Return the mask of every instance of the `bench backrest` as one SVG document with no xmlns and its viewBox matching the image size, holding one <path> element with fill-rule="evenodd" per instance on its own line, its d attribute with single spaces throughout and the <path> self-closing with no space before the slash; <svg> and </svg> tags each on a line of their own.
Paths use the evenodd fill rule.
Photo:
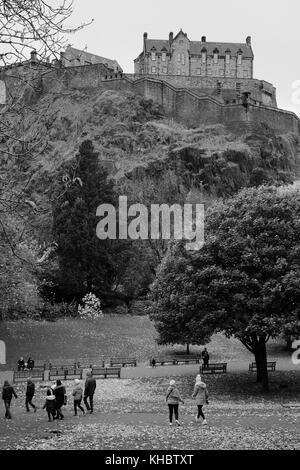
<svg viewBox="0 0 300 470">
<path fill-rule="evenodd" d="M 14 371 L 13 376 L 13 381 L 16 382 L 14 381 L 18 379 L 21 380 L 27 380 L 28 378 L 37 379 L 44 381 L 44 370 L 40 370 L 34 371 L 36 370 L 29 371 L 31 370 L 27 370 L 23 371 Z"/>
<path fill-rule="evenodd" d="M 56 369 L 51 369 L 49 373 L 49 379 L 53 378 L 54 377 L 64 377 L 65 381 L 66 379 L 67 381 L 68 377 L 77 377 L 82 378 L 82 369 L 74 368 L 58 368 Z"/>
</svg>

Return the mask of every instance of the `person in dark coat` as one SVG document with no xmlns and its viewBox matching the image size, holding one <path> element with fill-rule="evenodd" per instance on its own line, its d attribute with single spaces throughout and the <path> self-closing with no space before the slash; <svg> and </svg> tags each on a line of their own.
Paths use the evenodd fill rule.
<svg viewBox="0 0 300 470">
<path fill-rule="evenodd" d="M 46 400 L 44 404 L 43 409 L 47 408 L 46 409 L 48 416 L 48 420 L 50 423 L 53 419 L 53 422 L 56 418 L 56 413 L 57 409 L 56 408 L 56 404 L 55 397 L 51 389 L 48 389 L 47 391 L 47 395 Z M 52 420 L 51 418 L 52 416 Z"/>
<path fill-rule="evenodd" d="M 26 397 L 25 401 L 26 411 L 28 412 L 30 411 L 29 406 L 30 405 L 34 410 L 35 413 L 37 411 L 37 407 L 32 403 L 32 400 L 34 396 L 35 392 L 35 385 L 30 378 L 27 380 Z"/>
<path fill-rule="evenodd" d="M 84 403 L 87 409 L 87 411 L 90 411 L 90 414 L 93 413 L 93 399 L 96 387 L 96 380 L 92 377 L 92 372 L 87 372 L 87 378 L 85 382 L 84 399 Z M 89 405 L 88 402 L 88 398 L 89 400 Z"/>
<path fill-rule="evenodd" d="M 12 418 L 10 410 L 11 402 L 13 396 L 16 398 L 18 398 L 13 387 L 10 385 L 8 381 L 5 381 L 4 384 L 2 391 L 2 398 L 4 402 L 5 410 L 5 417 L 6 419 L 10 419 Z"/>
<path fill-rule="evenodd" d="M 56 387 L 53 390 L 54 395 L 55 397 L 57 414 L 55 419 L 64 419 L 64 416 L 62 412 L 62 406 L 64 405 L 65 401 L 66 390 L 61 381 L 57 379 L 56 383 Z"/>
<path fill-rule="evenodd" d="M 34 360 L 30 357 L 29 356 L 27 363 L 27 367 L 29 370 L 33 370 L 34 366 Z"/>
<path fill-rule="evenodd" d="M 20 357 L 20 359 L 18 361 L 18 371 L 21 371 L 25 369 L 25 362 L 23 358 L 24 357 Z"/>
<path fill-rule="evenodd" d="M 208 368 L 209 362 L 209 354 L 207 350 L 207 348 L 203 348 L 205 349 L 202 352 L 203 366 L 204 368 Z"/>
</svg>

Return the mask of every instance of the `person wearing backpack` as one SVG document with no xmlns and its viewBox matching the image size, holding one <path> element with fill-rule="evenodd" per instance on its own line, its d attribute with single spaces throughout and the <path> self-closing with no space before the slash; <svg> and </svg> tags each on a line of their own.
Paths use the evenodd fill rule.
<svg viewBox="0 0 300 470">
<path fill-rule="evenodd" d="M 75 379 L 74 384 L 75 382 L 75 386 L 72 393 L 74 400 L 74 416 L 77 416 L 77 408 L 79 408 L 82 412 L 84 416 L 85 414 L 84 408 L 81 405 L 83 393 L 83 389 L 79 379 Z"/>
<path fill-rule="evenodd" d="M 60 419 L 63 420 L 64 416 L 62 412 L 62 408 L 66 403 L 66 390 L 64 386 L 62 384 L 61 380 L 56 380 L 56 385 L 53 391 L 55 397 L 56 405 L 57 412 L 56 419 Z"/>
<path fill-rule="evenodd" d="M 202 379 L 199 373 L 196 377 L 196 380 L 193 393 L 192 396 L 196 401 L 197 406 L 198 408 L 198 412 L 195 418 L 197 423 L 198 421 L 199 423 L 200 417 L 203 419 L 203 425 L 207 425 L 207 422 L 204 414 L 202 409 L 204 405 L 204 404 L 208 404 L 208 394 L 206 385 L 202 380 Z"/>
<path fill-rule="evenodd" d="M 177 388 L 175 380 L 171 380 L 166 395 L 166 401 L 168 405 L 169 411 L 169 425 L 172 425 L 173 414 L 174 412 L 175 417 L 175 421 L 178 426 L 180 426 L 179 417 L 179 403 L 185 404 L 181 397 L 178 388 Z"/>
<path fill-rule="evenodd" d="M 43 409 L 46 409 L 48 417 L 48 421 L 51 422 L 53 419 L 53 422 L 56 418 L 56 406 L 55 397 L 52 389 L 51 388 L 47 390 L 47 394 L 45 403 L 44 404 Z M 52 416 L 52 420 L 51 418 Z"/>
</svg>

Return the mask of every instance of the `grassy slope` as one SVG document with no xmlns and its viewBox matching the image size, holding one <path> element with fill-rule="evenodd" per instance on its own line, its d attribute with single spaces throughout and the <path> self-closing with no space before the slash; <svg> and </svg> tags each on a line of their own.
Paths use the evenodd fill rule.
<svg viewBox="0 0 300 470">
<path fill-rule="evenodd" d="M 79 360 L 83 362 L 95 362 L 102 357 L 125 356 L 135 357 L 142 362 L 146 362 L 153 356 L 167 356 L 185 352 L 184 346 L 158 346 L 155 341 L 156 333 L 153 325 L 146 316 L 106 315 L 102 319 L 94 322 L 83 320 L 72 319 L 60 320 L 54 323 L 50 322 L 43 322 L 25 321 L 0 323 L 0 338 L 6 342 L 7 348 L 7 362 L 10 367 L 14 367 L 19 356 L 25 356 L 31 355 L 37 360 L 68 361 Z M 252 356 L 237 339 L 228 339 L 219 334 L 213 336 L 212 340 L 208 347 L 211 354 L 211 361 L 227 361 L 252 360 Z M 278 342 L 271 342 L 269 346 L 269 357 L 279 357 L 284 354 Z M 198 353 L 202 347 L 192 346 L 192 353 Z"/>
</svg>

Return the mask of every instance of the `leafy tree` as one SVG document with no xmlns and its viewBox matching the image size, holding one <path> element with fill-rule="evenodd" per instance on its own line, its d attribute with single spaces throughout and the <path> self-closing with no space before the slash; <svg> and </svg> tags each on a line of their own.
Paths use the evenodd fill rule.
<svg viewBox="0 0 300 470">
<path fill-rule="evenodd" d="M 158 269 L 156 279 L 151 287 L 151 296 L 154 303 L 150 310 L 150 317 L 155 323 L 156 328 L 159 334 L 158 341 L 159 344 L 180 344 L 187 345 L 187 351 L 189 344 L 204 344 L 209 340 L 211 333 L 211 329 L 203 328 L 199 328 L 196 317 L 197 309 L 194 309 L 192 294 L 193 282 L 190 275 L 190 269 L 189 261 L 182 243 L 171 242 L 167 253 Z"/>
<path fill-rule="evenodd" d="M 106 292 L 110 290 L 114 275 L 113 262 L 110 250 L 110 240 L 99 240 L 96 235 L 96 228 L 98 220 L 96 216 L 96 209 L 101 203 L 114 204 L 115 198 L 112 182 L 107 179 L 107 172 L 99 163 L 97 154 L 91 141 L 87 140 L 82 143 L 76 158 L 77 163 L 72 182 L 54 206 L 53 233 L 57 248 L 56 252 L 59 260 L 59 266 L 58 279 L 61 297 L 70 300 L 74 298 L 80 299 L 89 292 L 93 292 L 100 297 Z"/>
<path fill-rule="evenodd" d="M 152 289 L 154 304 L 152 315 L 161 338 L 178 340 L 181 328 L 186 341 L 202 342 L 204 336 L 223 330 L 228 337 L 235 336 L 254 355 L 257 367 L 257 380 L 262 383 L 264 390 L 268 390 L 267 356 L 266 344 L 270 337 L 274 338 L 280 335 L 287 324 L 295 331 L 300 331 L 300 286 L 299 282 L 300 268 L 300 191 L 289 188 L 262 187 L 244 190 L 227 201 L 216 205 L 207 212 L 205 229 L 206 233 L 205 245 L 200 251 L 192 253 L 184 252 L 181 241 L 174 252 L 170 251 L 159 272 Z"/>
</svg>

